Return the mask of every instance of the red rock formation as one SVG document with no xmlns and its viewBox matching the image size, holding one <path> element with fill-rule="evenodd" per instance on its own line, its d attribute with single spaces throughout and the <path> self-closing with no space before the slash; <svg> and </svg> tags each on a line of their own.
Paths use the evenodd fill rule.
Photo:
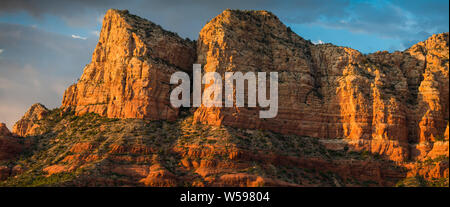
<svg viewBox="0 0 450 207">
<path fill-rule="evenodd" d="M 181 165 L 190 171 L 193 171 L 205 179 L 205 183 L 209 186 L 251 186 L 255 187 L 260 186 L 299 186 L 294 184 L 281 181 L 282 180 L 267 178 L 261 176 L 244 173 L 235 173 L 244 170 L 251 166 L 250 163 L 255 162 L 263 162 L 268 165 L 281 166 L 287 166 L 305 169 L 313 169 L 319 172 L 332 172 L 337 174 L 343 179 L 356 179 L 359 181 L 373 181 L 377 183 L 381 186 L 390 186 L 394 185 L 396 180 L 405 176 L 407 172 L 401 168 L 397 169 L 385 162 L 354 160 L 327 160 L 317 157 L 308 157 L 302 158 L 291 156 L 285 156 L 270 152 L 263 152 L 257 153 L 234 147 L 228 147 L 209 145 L 201 145 L 203 146 L 193 145 L 175 149 L 184 159 L 181 160 Z M 231 161 L 225 162 L 219 159 L 211 159 L 211 157 L 222 157 L 227 155 Z M 211 176 L 212 175 L 223 174 L 219 177 Z"/>
<path fill-rule="evenodd" d="M 259 108 L 214 108 L 200 107 L 195 113 L 195 121 L 215 125 L 224 125 L 243 128 L 266 129 L 285 134 L 292 134 L 329 139 L 339 139 L 340 145 L 347 145 L 356 150 L 364 150 L 383 155 L 397 161 L 424 157 L 431 151 L 433 142 L 442 140 L 448 121 L 448 33 L 436 35 L 425 41 L 417 44 L 405 51 L 392 53 L 381 52 L 365 55 L 353 49 L 326 44 L 315 45 L 303 39 L 294 33 L 268 11 L 241 11 L 227 10 L 212 20 L 201 30 L 196 50 L 192 42 L 186 41 L 152 23 L 123 11 L 109 10 L 105 17 L 99 42 L 94 52 L 91 63 L 87 65 L 79 82 L 66 89 L 62 107 L 73 107 L 77 115 L 92 112 L 108 117 L 162 119 L 175 120 L 179 110 L 170 106 L 169 100 L 170 86 L 169 81 L 170 75 L 178 70 L 189 71 L 196 55 L 198 63 L 203 65 L 206 72 L 250 71 L 279 72 L 279 105 L 278 116 L 273 119 L 259 119 Z"/>
<path fill-rule="evenodd" d="M 449 176 L 449 164 L 448 160 L 445 162 L 439 162 L 426 165 L 422 164 L 407 165 L 408 169 L 407 177 L 413 177 L 417 175 L 420 175 L 429 180 L 433 179 L 448 178 Z"/>
<path fill-rule="evenodd" d="M 368 55 L 364 55 L 353 49 L 326 44 L 316 45 L 299 37 L 283 24 L 271 13 L 264 11 L 244 11 L 226 10 L 207 24 L 200 33 L 197 47 L 198 63 L 202 64 L 206 72 L 253 71 L 277 71 L 279 75 L 279 108 L 277 117 L 273 119 L 259 119 L 259 109 L 243 108 L 216 108 L 200 107 L 195 113 L 195 121 L 215 125 L 221 124 L 236 127 L 266 129 L 285 134 L 294 134 L 329 139 L 340 139 L 344 143 L 358 150 L 364 149 L 374 153 L 384 155 L 393 160 L 401 161 L 409 158 L 410 147 L 408 142 L 433 141 L 438 136 L 442 137 L 448 123 L 448 33 L 435 35 L 426 41 L 418 44 L 403 52 L 390 53 L 380 52 Z"/>
<path fill-rule="evenodd" d="M 7 160 L 13 158 L 22 151 L 23 147 L 23 143 L 22 145 L 17 138 L 12 137 L 12 135 L 7 128 L 5 124 L 1 123 L 0 124 L 0 161 Z"/>
<path fill-rule="evenodd" d="M 25 114 L 13 127 L 13 133 L 19 136 L 25 137 L 26 136 L 33 135 L 37 133 L 38 133 L 40 125 L 38 121 L 43 119 L 47 114 L 48 113 L 48 109 L 40 103 L 35 103 L 37 104 L 32 105 L 28 111 Z"/>
<path fill-rule="evenodd" d="M 326 44 L 315 45 L 301 38 L 280 22 L 276 16 L 266 11 L 239 11 L 227 10 L 207 24 L 200 33 L 196 49 L 192 42 L 184 40 L 152 23 L 123 11 L 109 10 L 105 17 L 99 42 L 94 52 L 91 63 L 87 65 L 79 82 L 66 89 L 63 101 L 64 110 L 74 110 L 77 115 L 92 112 L 108 117 L 176 120 L 179 110 L 170 106 L 168 97 L 172 87 L 169 83 L 170 75 L 178 70 L 189 72 L 195 56 L 206 72 L 250 71 L 279 72 L 279 115 L 273 119 L 259 119 L 259 108 L 197 108 L 193 121 L 214 125 L 228 125 L 227 129 L 239 128 L 264 129 L 285 134 L 294 134 L 316 138 L 328 148 L 338 151 L 336 157 L 329 151 L 317 148 L 319 156 L 281 154 L 283 148 L 261 151 L 230 143 L 248 135 L 254 130 L 239 130 L 237 134 L 215 131 L 214 136 L 205 136 L 205 130 L 181 129 L 185 134 L 177 136 L 180 130 L 175 124 L 173 130 L 163 129 L 164 133 L 154 133 L 154 129 L 139 129 L 134 125 L 126 133 L 127 123 L 123 122 L 112 130 L 105 120 L 97 120 L 91 125 L 99 129 L 82 132 L 72 129 L 70 135 L 65 133 L 64 129 L 78 127 L 78 122 L 66 117 L 56 124 L 46 119 L 58 137 L 48 132 L 38 146 L 48 141 L 71 153 L 60 154 L 52 165 L 41 168 L 47 175 L 78 172 L 83 168 L 90 173 L 79 177 L 67 185 L 99 185 L 178 186 L 186 184 L 197 186 L 297 186 L 340 185 L 335 176 L 340 177 L 345 184 L 360 186 L 362 183 L 352 183 L 353 179 L 363 182 L 370 181 L 379 186 L 391 186 L 406 176 L 423 175 L 426 179 L 448 177 L 448 161 L 433 161 L 421 166 L 424 160 L 435 159 L 439 160 L 448 155 L 448 33 L 435 35 L 403 52 L 380 52 L 364 55 L 354 49 Z M 23 137 L 39 133 L 40 123 L 49 111 L 41 105 L 34 105 L 14 127 L 14 133 Z M 21 150 L 7 130 L 0 128 L 0 158 L 11 159 Z M 292 183 L 283 181 L 272 174 L 265 174 L 272 169 L 295 168 L 292 172 L 298 180 Z M 310 182 L 301 176 L 305 173 L 313 179 L 320 172 L 332 172 L 334 181 L 323 183 Z M 369 159 L 353 159 L 352 151 L 367 152 L 378 154 L 395 161 L 413 161 L 393 163 L 377 157 Z M 14 168 L 0 166 L 0 178 L 11 176 Z M 178 144 L 162 141 L 153 146 L 149 140 L 161 136 Z M 65 136 L 80 136 L 73 142 L 57 145 Z M 109 134 L 113 131 L 119 133 L 112 135 L 105 141 L 97 133 Z M 265 171 L 252 174 L 255 162 Z M 291 151 L 307 151 L 309 145 L 299 147 Z M 42 151 L 48 158 L 54 156 L 53 151 Z M 193 127 L 189 118 L 182 122 Z M 189 141 L 199 138 L 199 143 Z M 24 169 L 19 166 L 14 173 Z M 314 172 L 302 172 L 304 168 Z M 11 151 L 1 149 L 20 149 Z"/>
<path fill-rule="evenodd" d="M 153 164 L 149 169 L 149 171 L 148 176 L 141 180 L 139 181 L 145 184 L 145 186 L 160 187 L 170 187 L 177 186 L 178 184 L 176 177 L 176 176 L 171 173 L 166 169 L 159 164 Z"/>
<path fill-rule="evenodd" d="M 0 123 L 0 136 L 10 136 L 12 135 L 8 128 L 7 129 L 6 124 L 2 123 Z"/>
<path fill-rule="evenodd" d="M 3 161 L 11 160 L 17 156 L 25 147 L 23 143 L 23 142 L 14 137 L 12 137 L 12 135 L 4 123 L 0 123 L 0 162 Z M 0 181 L 3 180 L 7 179 L 9 176 L 14 175 L 20 173 L 19 171 L 19 167 L 15 167 L 15 170 L 13 167 L 5 165 L 0 165 Z"/>
<path fill-rule="evenodd" d="M 65 92 L 62 104 L 63 107 L 73 107 L 78 115 L 90 112 L 96 113 L 106 117 L 129 118 L 164 119 L 173 120 L 177 117 L 178 109 L 171 107 L 169 99 L 171 86 L 170 81 L 171 74 L 177 71 L 190 71 L 195 58 L 195 48 L 193 42 L 184 40 L 173 33 L 163 30 L 160 26 L 139 17 L 129 14 L 128 11 L 109 10 L 104 18 L 99 40 L 93 55 L 91 63 L 87 65 L 81 78 L 77 83 L 69 87 Z"/>
</svg>

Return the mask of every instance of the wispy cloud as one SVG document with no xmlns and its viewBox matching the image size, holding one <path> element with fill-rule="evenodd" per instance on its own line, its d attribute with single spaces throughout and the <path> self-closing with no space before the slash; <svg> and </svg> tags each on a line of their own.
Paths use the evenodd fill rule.
<svg viewBox="0 0 450 207">
<path fill-rule="evenodd" d="M 88 31 L 98 30 L 101 24 L 104 13 L 109 8 L 129 9 L 131 13 L 144 17 L 161 25 L 166 29 L 176 32 L 182 36 L 194 39 L 198 38 L 198 33 L 203 27 L 206 22 L 227 8 L 242 9 L 270 10 L 280 18 L 284 23 L 293 28 L 298 25 L 313 26 L 326 30 L 341 30 L 360 37 L 369 35 L 378 39 L 399 40 L 396 47 L 401 47 L 402 42 L 416 42 L 424 39 L 433 33 L 448 32 L 449 18 L 449 0 L 413 0 L 409 1 L 399 0 L 300 0 L 275 1 L 271 0 L 236 0 L 220 1 L 198 0 L 194 1 L 176 0 L 167 1 L 163 0 L 152 0 L 148 1 L 136 0 L 125 1 L 115 0 L 106 0 L 90 1 L 82 0 L 74 1 L 62 0 L 58 1 L 50 0 L 33 1 L 27 0 L 3 0 L 0 9 L 0 15 L 24 12 L 37 19 L 48 16 L 59 18 L 67 24 L 69 32 L 73 29 Z M 379 49 L 383 50 L 388 48 L 372 48 L 367 44 L 362 44 L 365 48 L 354 48 L 369 50 Z M 328 42 L 337 44 L 336 40 L 331 40 L 325 35 L 320 37 Z M 353 43 L 347 46 L 353 47 L 357 44 Z M 40 25 L 40 28 L 45 28 L 45 25 Z M 318 37 L 309 37 L 310 40 Z"/>
<path fill-rule="evenodd" d="M 77 39 L 86 40 L 87 38 L 86 37 L 82 37 L 77 35 L 71 35 L 72 38 Z"/>
<path fill-rule="evenodd" d="M 3 53 L 4 49 L 0 49 L 0 54 Z"/>
<path fill-rule="evenodd" d="M 315 45 L 319 44 L 323 44 L 326 42 L 323 42 L 323 41 L 319 39 L 320 40 L 314 41 L 313 40 L 313 44 L 317 44 Z"/>
</svg>

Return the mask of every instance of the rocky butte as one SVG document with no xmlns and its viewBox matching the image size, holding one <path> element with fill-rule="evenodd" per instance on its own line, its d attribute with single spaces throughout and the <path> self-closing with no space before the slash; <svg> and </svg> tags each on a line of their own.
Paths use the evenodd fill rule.
<svg viewBox="0 0 450 207">
<path fill-rule="evenodd" d="M 4 169 L 0 184 L 6 186 L 261 186 L 448 186 L 449 120 L 449 33 L 436 34 L 404 51 L 391 53 L 385 52 L 363 54 L 354 49 L 327 44 L 313 44 L 294 33 L 269 11 L 250 11 L 226 10 L 206 24 L 200 32 L 197 42 L 183 39 L 153 23 L 124 11 L 110 10 L 105 15 L 99 41 L 90 62 L 85 68 L 80 80 L 65 91 L 61 108 L 50 110 L 36 103 L 14 127 L 12 133 L 0 126 L 0 169 Z M 175 108 L 170 105 L 170 91 L 176 86 L 170 84 L 170 77 L 174 72 L 183 71 L 191 74 L 193 63 L 202 64 L 204 72 L 219 72 L 222 76 L 226 72 L 279 72 L 279 114 L 273 119 L 259 119 L 259 111 L 263 108 L 224 108 L 202 107 L 186 109 Z"/>
<path fill-rule="evenodd" d="M 170 76 L 177 71 L 184 71 L 188 72 L 192 70 L 192 64 L 195 60 L 195 46 L 194 42 L 182 39 L 175 34 L 164 30 L 159 26 L 136 16 L 113 10 L 109 10 L 104 18 L 99 40 L 93 54 L 91 63 L 86 66 L 82 76 L 78 82 L 67 89 L 62 102 L 63 107 L 72 105 L 77 115 L 92 112 L 108 117 L 127 118 L 136 118 L 172 120 L 177 119 L 178 109 L 171 107 L 168 95 L 171 89 Z"/>
</svg>

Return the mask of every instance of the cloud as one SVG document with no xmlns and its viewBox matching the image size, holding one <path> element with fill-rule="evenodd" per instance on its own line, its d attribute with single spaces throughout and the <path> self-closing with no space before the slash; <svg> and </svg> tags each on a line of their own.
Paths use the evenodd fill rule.
<svg viewBox="0 0 450 207">
<path fill-rule="evenodd" d="M 25 12 L 37 18 L 42 18 L 46 15 L 50 15 L 59 17 L 65 21 L 68 24 L 72 26 L 79 27 L 96 24 L 92 19 L 95 19 L 96 13 L 104 13 L 105 9 L 114 8 L 121 4 L 126 6 L 126 3 L 119 0 L 98 0 L 94 1 L 88 0 L 42 0 L 38 1 L 32 0 L 2 0 L 2 5 L 0 8 L 0 15 L 21 12 Z"/>
<path fill-rule="evenodd" d="M 97 26 L 106 10 L 110 8 L 127 9 L 132 13 L 144 17 L 161 25 L 165 28 L 176 32 L 185 37 L 196 39 L 200 30 L 206 22 L 227 8 L 236 9 L 252 9 L 259 10 L 263 9 L 272 11 L 282 20 L 288 24 L 307 24 L 320 25 L 324 27 L 344 29 L 356 33 L 376 34 L 383 38 L 405 38 L 409 41 L 415 39 L 424 39 L 423 33 L 429 34 L 448 31 L 449 17 L 449 2 L 445 0 L 431 0 L 427 1 L 415 0 L 410 1 L 396 0 L 361 1 L 357 0 L 288 0 L 284 1 L 264 0 L 235 0 L 221 1 L 199 0 L 152 0 L 148 1 L 136 0 L 125 1 L 115 0 L 101 0 L 95 1 L 85 0 L 67 1 L 43 0 L 39 1 L 27 0 L 3 0 L 0 9 L 0 15 L 15 12 L 25 12 L 37 18 L 47 15 L 57 16 L 64 20 L 68 25 L 78 27 L 93 27 Z"/>
<path fill-rule="evenodd" d="M 63 96 L 63 91 L 81 75 L 84 65 L 89 62 L 96 40 L 87 39 L 86 41 L 80 41 L 67 36 L 47 32 L 38 28 L 34 29 L 30 27 L 10 24 L 0 23 L 0 44 L 3 50 L 9 52 L 1 54 L 0 63 L 0 122 L 5 122 L 10 129 L 21 117 L 32 104 L 39 102 L 50 108 L 59 107 Z"/>
<path fill-rule="evenodd" d="M 448 32 L 449 16 L 448 1 L 392 1 L 382 0 L 380 1 L 352 1 L 345 5 L 333 5 L 332 0 L 331 5 L 323 4 L 322 11 L 329 7 L 336 7 L 336 13 L 321 12 L 322 14 L 312 14 L 314 18 L 308 17 L 304 17 L 306 13 L 302 13 L 293 17 L 288 18 L 287 22 L 299 24 L 321 25 L 328 28 L 348 30 L 354 33 L 374 34 L 381 38 L 392 38 L 399 39 L 399 42 L 409 42 L 423 40 L 434 33 Z M 306 15 L 312 15 L 309 11 Z"/>
<path fill-rule="evenodd" d="M 77 35 L 71 35 L 72 38 L 76 39 L 87 40 L 87 38 L 86 37 L 82 37 Z"/>
<path fill-rule="evenodd" d="M 316 40 L 318 41 L 312 41 L 312 43 L 317 45 L 318 44 L 322 44 L 326 43 L 321 40 Z"/>
<path fill-rule="evenodd" d="M 4 49 L 0 49 L 0 54 L 4 52 Z"/>
</svg>

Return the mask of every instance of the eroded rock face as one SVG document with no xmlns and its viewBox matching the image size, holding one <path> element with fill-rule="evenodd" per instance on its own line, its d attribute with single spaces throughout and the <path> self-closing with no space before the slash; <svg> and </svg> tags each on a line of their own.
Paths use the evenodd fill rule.
<svg viewBox="0 0 450 207">
<path fill-rule="evenodd" d="M 390 159 L 398 161 L 410 158 L 410 143 L 415 143 L 435 141 L 437 136 L 443 140 L 448 121 L 448 33 L 435 35 L 403 52 L 381 52 L 365 55 L 353 49 L 326 44 L 315 45 L 301 38 L 294 33 L 269 12 L 263 11 L 245 11 L 226 10 L 207 24 L 200 33 L 197 45 L 197 62 L 203 64 L 205 72 L 218 72 L 222 75 L 228 71 L 253 72 L 271 72 L 275 71 L 279 73 L 279 108 L 277 117 L 273 119 L 259 119 L 259 109 L 243 108 L 214 108 L 200 107 L 195 113 L 195 121 L 215 125 L 225 125 L 243 128 L 268 129 L 276 132 L 329 139 L 343 139 L 342 142 L 356 150 L 366 150 L 373 153 L 384 155 Z"/>
<path fill-rule="evenodd" d="M 108 117 L 123 118 L 137 118 L 175 120 L 179 110 L 170 106 L 170 88 L 170 75 L 177 71 L 184 71 L 188 72 L 192 70 L 192 65 L 195 59 L 195 46 L 193 42 L 180 38 L 176 34 L 163 30 L 160 26 L 139 17 L 129 14 L 128 11 L 109 10 L 105 16 L 98 44 L 93 54 L 91 63 L 87 65 L 81 78 L 77 83 L 69 87 L 65 92 L 62 104 L 63 107 L 73 107 L 77 115 L 92 112 Z"/>
<path fill-rule="evenodd" d="M 35 103 L 37 104 L 32 105 L 28 111 L 25 114 L 13 127 L 13 128 L 12 132 L 17 135 L 23 137 L 24 137 L 38 133 L 38 130 L 40 126 L 38 121 L 44 119 L 47 114 L 49 111 L 45 106 L 39 103 Z"/>
</svg>

